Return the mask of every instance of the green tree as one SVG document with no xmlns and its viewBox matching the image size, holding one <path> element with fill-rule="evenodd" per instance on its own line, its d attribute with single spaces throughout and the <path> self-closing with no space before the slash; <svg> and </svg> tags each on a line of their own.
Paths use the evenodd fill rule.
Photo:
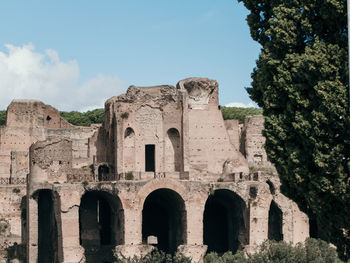
<svg viewBox="0 0 350 263">
<path fill-rule="evenodd" d="M 70 123 L 74 125 L 81 126 L 90 126 L 91 124 L 102 123 L 102 122 L 104 118 L 104 109 L 93 109 L 95 110 L 85 112 L 83 113 L 75 111 L 67 112 L 60 112 L 60 115 Z"/>
<path fill-rule="evenodd" d="M 252 87 L 246 89 L 253 100 L 262 108 L 265 119 L 266 150 L 269 158 L 275 165 L 282 182 L 281 191 L 298 203 L 299 207 L 310 215 L 316 214 L 319 226 L 329 241 L 337 245 L 338 251 L 343 258 L 350 258 L 350 143 L 350 120 L 347 111 L 348 103 L 347 26 L 346 0 L 237 0 L 243 3 L 250 13 L 247 18 L 252 38 L 262 46 L 257 64 L 252 74 Z"/>
<path fill-rule="evenodd" d="M 231 119 L 235 119 L 239 121 L 239 123 L 243 123 L 246 116 L 253 115 L 261 115 L 263 110 L 255 108 L 250 108 L 232 107 L 228 107 L 222 106 L 221 109 L 224 120 Z"/>
<path fill-rule="evenodd" d="M 7 124 L 6 123 L 6 111 L 2 110 L 4 111 L 0 111 L 0 126 Z"/>
</svg>

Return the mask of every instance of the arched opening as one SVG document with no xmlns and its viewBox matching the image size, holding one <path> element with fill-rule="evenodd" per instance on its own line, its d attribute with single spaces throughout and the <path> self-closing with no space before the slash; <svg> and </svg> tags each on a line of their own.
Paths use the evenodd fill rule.
<svg viewBox="0 0 350 263">
<path fill-rule="evenodd" d="M 61 254 L 59 250 L 59 240 L 58 236 L 62 236 L 59 233 L 60 217 L 59 213 L 60 209 L 59 198 L 53 194 L 52 190 L 45 189 L 37 191 L 38 213 L 38 262 L 47 263 L 51 263 L 62 262 Z"/>
<path fill-rule="evenodd" d="M 266 181 L 266 182 L 269 186 L 270 193 L 273 195 L 275 194 L 275 187 L 273 183 L 269 180 Z"/>
<path fill-rule="evenodd" d="M 108 177 L 110 170 L 108 166 L 109 165 L 103 164 L 98 167 L 98 181 L 107 181 L 108 179 Z"/>
<path fill-rule="evenodd" d="M 113 254 L 112 250 L 116 245 L 120 245 L 124 243 L 124 214 L 121 202 L 119 198 L 108 193 L 100 191 L 91 191 L 84 194 L 81 199 L 81 203 L 79 209 L 79 230 L 80 244 L 84 247 L 85 251 L 86 262 L 112 262 L 113 258 Z"/>
<path fill-rule="evenodd" d="M 170 172 L 177 171 L 181 171 L 181 164 L 182 159 L 181 150 L 180 135 L 178 130 L 174 128 L 172 128 L 167 131 L 167 136 L 165 142 L 165 155 L 166 171 Z"/>
<path fill-rule="evenodd" d="M 123 148 L 123 163 L 124 171 L 128 172 L 137 170 L 135 168 L 135 133 L 133 129 L 129 127 L 125 130 L 124 137 Z"/>
<path fill-rule="evenodd" d="M 208 252 L 216 252 L 220 254 L 230 250 L 234 253 L 244 248 L 245 245 L 248 244 L 248 212 L 244 200 L 232 191 L 224 189 L 215 190 L 214 194 L 209 196 L 206 202 L 203 221 L 204 227 L 204 244 L 208 246 Z"/>
<path fill-rule="evenodd" d="M 27 238 L 27 203 L 27 196 L 23 196 L 21 200 L 21 206 L 20 204 L 21 214 L 21 240 L 22 244 L 26 244 Z"/>
<path fill-rule="evenodd" d="M 283 239 L 282 224 L 283 214 L 281 210 L 273 200 L 272 200 L 270 205 L 268 223 L 268 238 L 269 240 L 282 241 Z"/>
<path fill-rule="evenodd" d="M 146 243 L 154 245 L 159 249 L 167 253 L 175 253 L 179 245 L 186 243 L 186 213 L 184 201 L 180 195 L 172 190 L 163 188 L 154 191 L 150 194 L 149 194 L 144 203 L 142 214 L 142 234 L 143 242 Z M 150 243 L 150 238 L 154 240 Z"/>
</svg>

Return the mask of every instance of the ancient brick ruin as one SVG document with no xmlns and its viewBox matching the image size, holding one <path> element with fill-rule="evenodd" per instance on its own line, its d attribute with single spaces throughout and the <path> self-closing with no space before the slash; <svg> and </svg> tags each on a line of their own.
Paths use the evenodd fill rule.
<svg viewBox="0 0 350 263">
<path fill-rule="evenodd" d="M 105 119 L 102 124 L 89 127 L 79 127 L 71 125 L 61 118 L 57 110 L 39 101 L 25 100 L 14 100 L 7 109 L 6 126 L 0 127 L 0 252 L 0 259 L 5 257 L 4 249 L 9 250 L 8 257 L 31 262 L 113 262 L 113 256 L 130 256 L 147 254 L 154 246 L 168 253 L 181 252 L 196 262 L 200 262 L 207 251 L 221 252 L 243 250 L 253 252 L 266 239 L 283 240 L 294 243 L 304 241 L 309 235 L 309 219 L 298 209 L 297 205 L 280 193 L 278 177 L 273 167 L 267 160 L 262 136 L 263 122 L 262 116 L 247 117 L 243 126 L 235 120 L 223 120 L 218 102 L 218 85 L 215 80 L 196 78 L 181 80 L 176 87 L 168 85 L 149 87 L 129 87 L 126 94 L 108 99 L 105 104 Z"/>
</svg>

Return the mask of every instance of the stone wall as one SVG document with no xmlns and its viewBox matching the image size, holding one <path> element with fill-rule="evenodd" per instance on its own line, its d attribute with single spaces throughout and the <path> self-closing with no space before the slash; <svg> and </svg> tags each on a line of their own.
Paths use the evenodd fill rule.
<svg viewBox="0 0 350 263">
<path fill-rule="evenodd" d="M 46 258 L 56 262 L 111 262 L 114 255 L 125 256 L 144 255 L 155 246 L 170 253 L 181 251 L 195 262 L 201 262 L 206 251 L 244 250 L 253 253 L 261 243 L 268 238 L 295 243 L 305 240 L 309 233 L 308 219 L 293 202 L 279 192 L 280 183 L 274 167 L 267 161 L 262 134 L 264 119 L 260 116 L 249 116 L 241 128 L 236 120 L 224 121 L 218 104 L 218 83 L 214 80 L 199 78 L 181 80 L 176 86 L 130 87 L 125 94 L 108 99 L 105 104 L 105 119 L 102 125 L 94 125 L 90 127 L 76 127 L 61 119 L 57 110 L 41 102 L 28 100 L 14 100 L 9 107 L 6 126 L 0 128 L 0 236 L 1 250 L 11 246 L 16 252 L 14 257 L 22 259 L 24 255 L 18 247 L 26 246 L 27 262 L 36 262 Z"/>
</svg>

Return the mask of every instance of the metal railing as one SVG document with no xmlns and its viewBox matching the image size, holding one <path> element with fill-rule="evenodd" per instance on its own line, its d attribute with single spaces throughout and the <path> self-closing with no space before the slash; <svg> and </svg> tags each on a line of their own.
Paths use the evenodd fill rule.
<svg viewBox="0 0 350 263">
<path fill-rule="evenodd" d="M 0 185 L 25 185 L 27 182 L 26 178 L 0 178 Z"/>
</svg>

